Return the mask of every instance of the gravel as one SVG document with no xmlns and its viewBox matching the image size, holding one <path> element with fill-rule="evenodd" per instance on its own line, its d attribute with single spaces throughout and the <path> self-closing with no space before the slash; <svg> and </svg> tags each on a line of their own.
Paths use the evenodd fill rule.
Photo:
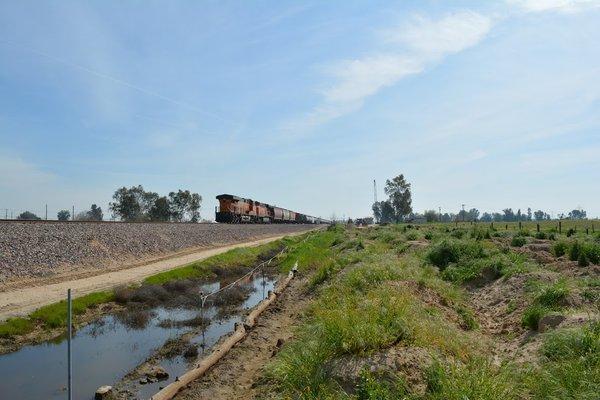
<svg viewBox="0 0 600 400">
<path fill-rule="evenodd" d="M 128 263 L 163 255 L 195 247 L 208 247 L 245 241 L 306 230 L 315 226 L 287 224 L 252 225 L 151 223 L 101 223 L 79 222 L 30 222 L 4 221 L 0 224 L 0 283 L 25 278 L 51 276 L 59 272 L 107 268 L 122 263 Z"/>
</svg>

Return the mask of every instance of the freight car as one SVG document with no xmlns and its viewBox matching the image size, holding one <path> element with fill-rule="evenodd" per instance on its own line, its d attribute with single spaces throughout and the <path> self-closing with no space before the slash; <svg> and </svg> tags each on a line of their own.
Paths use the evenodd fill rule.
<svg viewBox="0 0 600 400">
<path fill-rule="evenodd" d="M 317 224 L 328 224 L 330 221 L 307 215 L 264 203 L 228 194 L 216 195 L 219 205 L 216 209 L 216 222 L 227 223 L 294 223 Z"/>
</svg>

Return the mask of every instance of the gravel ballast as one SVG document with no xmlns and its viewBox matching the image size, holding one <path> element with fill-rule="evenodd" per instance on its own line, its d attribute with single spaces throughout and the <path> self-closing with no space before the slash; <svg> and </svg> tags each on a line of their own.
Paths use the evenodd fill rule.
<svg viewBox="0 0 600 400">
<path fill-rule="evenodd" d="M 197 247 L 212 247 L 308 230 L 316 226 L 312 225 L 278 224 L 248 225 L 172 223 L 104 223 L 82 222 L 40 222 L 2 221 L 0 225 L 0 283 L 17 280 L 21 278 L 49 277 L 59 273 L 93 269 L 98 271 L 120 265 L 124 265 Z"/>
</svg>

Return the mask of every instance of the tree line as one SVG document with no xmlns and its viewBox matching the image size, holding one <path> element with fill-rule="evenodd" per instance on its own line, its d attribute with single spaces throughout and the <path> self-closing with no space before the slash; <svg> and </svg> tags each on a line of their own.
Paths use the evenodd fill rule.
<svg viewBox="0 0 600 400">
<path fill-rule="evenodd" d="M 113 218 L 128 222 L 139 221 L 166 222 L 170 221 L 177 222 L 198 222 L 200 218 L 200 213 L 202 198 L 199 194 L 180 189 L 176 192 L 171 192 L 164 197 L 155 192 L 147 191 L 141 185 L 129 187 L 122 187 L 116 190 L 112 197 L 113 201 L 108 205 Z M 80 212 L 73 217 L 69 210 L 60 210 L 57 214 L 58 221 L 67 221 L 72 219 L 82 221 L 101 221 L 105 218 L 101 208 L 93 203 L 89 210 Z M 29 211 L 26 211 L 17 216 L 17 220 L 42 220 L 37 215 Z"/>
<path fill-rule="evenodd" d="M 479 221 L 484 222 L 507 222 L 530 221 L 537 221 L 552 220 L 550 214 L 542 210 L 533 211 L 530 207 L 523 213 L 520 208 L 516 212 L 511 208 L 502 209 L 502 212 L 495 212 L 491 213 L 487 212 L 481 213 L 476 207 L 469 210 L 461 210 L 457 213 L 445 213 L 441 214 L 434 210 L 426 210 L 423 215 L 427 222 Z M 561 213 L 557 215 L 557 219 L 566 219 L 579 220 L 587 218 L 587 211 L 579 209 L 575 209 L 567 213 Z"/>
<path fill-rule="evenodd" d="M 108 205 L 114 217 L 126 221 L 195 222 L 199 222 L 202 197 L 197 193 L 193 193 L 188 190 L 182 190 L 180 189 L 176 192 L 171 192 L 166 196 L 161 196 L 155 192 L 145 191 L 142 185 L 138 185 L 130 188 L 123 187 L 116 190 L 113 196 L 113 201 Z"/>
<path fill-rule="evenodd" d="M 384 191 L 389 199 L 383 201 L 375 202 L 372 207 L 374 218 L 378 223 L 404 222 L 408 221 L 423 220 L 427 222 L 444 222 L 467 221 L 497 222 L 542 221 L 551 219 L 551 215 L 542 210 L 533 211 L 530 207 L 523 213 L 520 208 L 516 212 L 511 208 L 502 209 L 502 212 L 482 213 L 477 209 L 461 210 L 456 213 L 441 213 L 435 210 L 426 210 L 423 214 L 413 213 L 412 204 L 411 186 L 402 173 L 394 178 L 386 180 Z M 557 217 L 561 219 L 587 219 L 587 211 L 580 209 L 575 209 L 565 214 L 561 213 Z"/>
</svg>

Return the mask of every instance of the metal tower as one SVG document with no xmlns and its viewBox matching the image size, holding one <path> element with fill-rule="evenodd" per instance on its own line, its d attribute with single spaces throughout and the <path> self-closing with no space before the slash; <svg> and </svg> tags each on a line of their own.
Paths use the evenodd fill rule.
<svg viewBox="0 0 600 400">
<path fill-rule="evenodd" d="M 377 191 L 376 180 L 373 180 L 374 194 L 374 203 L 377 203 Z"/>
</svg>

